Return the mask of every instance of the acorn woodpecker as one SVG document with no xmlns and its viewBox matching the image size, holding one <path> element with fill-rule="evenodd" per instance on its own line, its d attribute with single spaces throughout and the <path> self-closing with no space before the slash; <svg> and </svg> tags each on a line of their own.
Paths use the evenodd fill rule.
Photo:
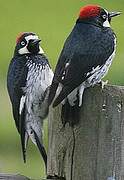
<svg viewBox="0 0 124 180">
<path fill-rule="evenodd" d="M 49 104 L 51 104 L 54 98 L 53 107 L 57 106 L 61 101 L 63 105 L 62 111 L 62 115 L 67 122 L 71 115 L 73 119 L 78 119 L 76 113 L 80 108 L 82 104 L 82 99 L 83 93 L 85 88 L 95 85 L 97 83 L 101 82 L 101 79 L 105 76 L 108 71 L 113 59 L 115 55 L 116 47 L 116 37 L 113 31 L 110 27 L 110 23 L 112 18 L 120 14 L 120 12 L 109 12 L 97 5 L 89 5 L 81 8 L 80 11 L 79 16 L 74 27 L 72 31 L 66 40 L 55 69 L 54 77 L 52 83 L 50 90 L 49 99 Z M 71 108 L 68 107 L 71 106 Z"/>
<path fill-rule="evenodd" d="M 40 40 L 36 34 L 31 32 L 24 32 L 19 35 L 16 40 L 16 45 L 13 58 L 10 63 L 7 76 L 7 85 L 8 91 L 12 105 L 13 115 L 15 122 L 17 128 L 21 138 L 21 142 L 24 162 L 26 162 L 26 149 L 29 137 L 33 143 L 37 146 L 41 154 L 46 166 L 47 164 L 47 157 L 45 149 L 43 145 L 42 139 L 43 119 L 47 116 L 48 112 L 48 103 L 49 87 L 51 84 L 53 77 L 53 73 L 50 66 L 47 58 L 44 53 L 43 49 L 40 46 Z"/>
</svg>

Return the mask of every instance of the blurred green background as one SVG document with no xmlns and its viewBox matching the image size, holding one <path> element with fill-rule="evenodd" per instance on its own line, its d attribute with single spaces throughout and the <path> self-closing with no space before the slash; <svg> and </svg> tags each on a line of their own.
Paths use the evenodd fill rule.
<svg viewBox="0 0 124 180">
<path fill-rule="evenodd" d="M 109 10 L 113 11 L 115 10 L 124 12 L 124 5 L 123 7 L 124 0 L 83 0 L 43 0 L 4 0 L 0 0 L 0 20 L 1 18 L 0 27 L 0 172 L 15 173 L 20 173 L 25 175 L 34 179 L 39 179 L 44 176 L 44 169 L 43 162 L 40 157 L 39 153 L 34 145 L 30 144 L 28 150 L 27 163 L 23 164 L 21 153 L 20 142 L 19 136 L 16 130 L 14 122 L 12 117 L 11 108 L 8 96 L 6 89 L 6 75 L 9 62 L 13 55 L 14 48 L 15 44 L 15 39 L 19 32 L 28 31 L 32 31 L 37 33 L 41 37 L 42 41 L 42 46 L 46 53 L 49 58 L 51 64 L 54 70 L 56 62 L 64 42 L 64 41 L 71 30 L 74 24 L 78 14 L 80 7 L 89 4 L 98 4 L 104 7 Z M 124 85 L 124 44 L 124 17 L 123 13 L 121 16 L 113 19 L 112 26 L 118 38 L 117 52 L 116 57 L 110 70 L 108 74 L 105 79 L 109 79 L 109 83 L 120 85 Z M 47 122 L 45 128 L 45 143 L 47 148 Z"/>
</svg>

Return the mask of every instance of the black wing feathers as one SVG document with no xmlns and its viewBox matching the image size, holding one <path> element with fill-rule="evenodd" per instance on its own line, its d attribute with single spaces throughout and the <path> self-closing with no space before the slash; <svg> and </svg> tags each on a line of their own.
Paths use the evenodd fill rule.
<svg viewBox="0 0 124 180">
<path fill-rule="evenodd" d="M 23 157 L 24 162 L 26 162 L 26 157 L 25 140 L 25 103 L 24 106 L 22 109 L 21 113 L 20 115 L 19 108 L 20 110 L 20 105 L 21 97 L 25 94 L 23 90 L 23 87 L 25 87 L 26 83 L 27 74 L 28 70 L 26 66 L 26 60 L 23 55 L 22 57 L 17 58 L 17 57 L 12 59 L 12 60 L 9 67 L 7 78 L 7 86 L 9 94 L 12 104 L 13 115 L 17 129 L 20 134 L 21 140 L 22 149 Z"/>
<path fill-rule="evenodd" d="M 35 138 L 37 145 L 38 148 L 41 154 L 41 156 L 42 156 L 45 163 L 45 167 L 47 168 L 47 156 L 46 151 L 44 147 L 41 143 L 35 131 L 34 130 L 33 128 L 32 130 L 34 133 Z"/>
<path fill-rule="evenodd" d="M 68 61 L 66 58 L 67 57 L 63 55 L 63 50 L 60 56 L 59 61 L 60 62 L 58 62 L 56 67 L 55 72 L 52 83 L 50 89 L 49 100 L 48 104 L 49 102 L 49 106 L 51 104 L 55 96 L 58 86 L 62 79 L 62 77 L 64 70 L 65 66 Z M 62 57 L 62 61 L 61 59 Z"/>
<path fill-rule="evenodd" d="M 56 88 L 59 83 L 61 83 L 63 87 L 62 90 L 58 96 L 55 100 L 53 104 L 54 107 L 58 105 L 64 98 L 68 96 L 70 92 L 71 92 L 90 76 L 93 74 L 88 75 L 92 70 L 92 68 L 96 68 L 98 66 L 102 67 L 105 63 L 108 58 L 110 57 L 114 50 L 114 36 L 113 32 L 110 28 L 104 29 L 102 29 L 98 27 L 92 25 L 80 23 L 81 24 L 76 24 L 72 32 L 66 41 L 59 60 L 55 70 L 55 73 L 50 94 L 52 94 L 52 88 L 55 91 Z M 68 67 L 66 69 L 65 65 L 67 61 L 70 62 Z M 66 72 L 63 79 L 62 80 L 64 70 Z M 52 99 L 54 98 L 53 96 Z"/>
<path fill-rule="evenodd" d="M 13 58 L 10 64 L 7 76 L 7 85 L 8 91 L 12 104 L 13 114 L 17 129 L 18 129 L 18 130 L 20 134 L 20 121 L 19 123 L 20 117 L 19 113 L 20 103 L 21 98 L 24 94 L 24 92 L 22 88 L 25 87 L 26 83 L 27 74 L 28 70 L 25 64 L 26 64 L 26 62 L 25 58 L 21 57 L 17 59 L 15 58 Z"/>
</svg>

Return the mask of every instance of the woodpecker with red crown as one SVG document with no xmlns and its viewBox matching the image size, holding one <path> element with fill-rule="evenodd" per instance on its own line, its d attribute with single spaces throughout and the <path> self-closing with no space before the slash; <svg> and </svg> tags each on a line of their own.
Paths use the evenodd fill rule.
<svg viewBox="0 0 124 180">
<path fill-rule="evenodd" d="M 13 115 L 18 131 L 21 137 L 21 141 L 23 154 L 24 162 L 26 162 L 26 149 L 29 137 L 33 143 L 37 146 L 41 154 L 46 166 L 47 164 L 47 156 L 46 151 L 43 145 L 42 139 L 43 119 L 47 116 L 48 112 L 48 103 L 49 87 L 51 84 L 53 76 L 53 73 L 50 67 L 48 60 L 39 44 L 41 40 L 38 37 L 35 33 L 30 32 L 21 33 L 17 38 L 15 50 L 14 55 L 10 63 L 8 71 L 7 80 L 7 85 L 8 91 L 12 105 Z"/>
<path fill-rule="evenodd" d="M 111 19 L 116 16 L 121 14 L 118 12 L 109 12 L 97 5 L 89 5 L 81 8 L 80 11 L 79 16 L 74 27 L 72 31 L 66 40 L 58 61 L 55 71 L 54 77 L 52 83 L 49 98 L 49 104 L 51 104 L 54 98 L 53 107 L 57 106 L 61 101 L 63 105 L 62 108 L 62 120 L 67 122 L 68 121 L 73 124 L 77 122 L 73 122 L 71 121 L 78 119 L 78 112 L 82 104 L 82 98 L 84 90 L 88 87 L 93 86 L 97 83 L 101 82 L 101 80 L 107 73 L 115 55 L 116 47 L 116 37 L 113 31 L 110 26 Z"/>
</svg>

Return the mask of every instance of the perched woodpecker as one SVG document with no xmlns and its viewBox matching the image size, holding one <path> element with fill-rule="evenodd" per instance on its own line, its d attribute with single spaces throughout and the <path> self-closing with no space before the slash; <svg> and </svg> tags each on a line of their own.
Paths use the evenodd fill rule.
<svg viewBox="0 0 124 180">
<path fill-rule="evenodd" d="M 48 103 L 49 87 L 51 84 L 53 77 L 53 73 L 50 66 L 47 58 L 44 53 L 43 49 L 40 46 L 40 40 L 36 34 L 31 32 L 24 32 L 19 35 L 16 40 L 16 45 L 13 58 L 10 63 L 7 76 L 7 85 L 8 91 L 12 105 L 13 115 L 15 122 L 17 128 L 21 138 L 21 142 L 24 162 L 26 162 L 26 149 L 29 137 L 33 143 L 37 146 L 41 154 L 46 166 L 47 164 L 47 155 L 45 149 L 43 145 L 42 139 L 43 119 L 47 116 L 48 112 Z"/>
<path fill-rule="evenodd" d="M 66 40 L 55 69 L 54 77 L 52 83 L 49 98 L 49 103 L 50 105 L 54 98 L 53 107 L 57 106 L 61 101 L 63 105 L 62 114 L 63 117 L 65 114 L 66 121 L 71 115 L 74 120 L 74 115 L 79 109 L 82 104 L 82 99 L 83 93 L 85 88 L 95 85 L 97 83 L 101 82 L 101 80 L 107 73 L 115 55 L 116 47 L 116 37 L 113 31 L 110 26 L 111 19 L 116 16 L 120 14 L 120 12 L 109 12 L 97 5 L 88 5 L 80 9 L 79 16 L 74 27 L 72 31 Z M 70 109 L 68 105 L 72 106 Z"/>
</svg>

